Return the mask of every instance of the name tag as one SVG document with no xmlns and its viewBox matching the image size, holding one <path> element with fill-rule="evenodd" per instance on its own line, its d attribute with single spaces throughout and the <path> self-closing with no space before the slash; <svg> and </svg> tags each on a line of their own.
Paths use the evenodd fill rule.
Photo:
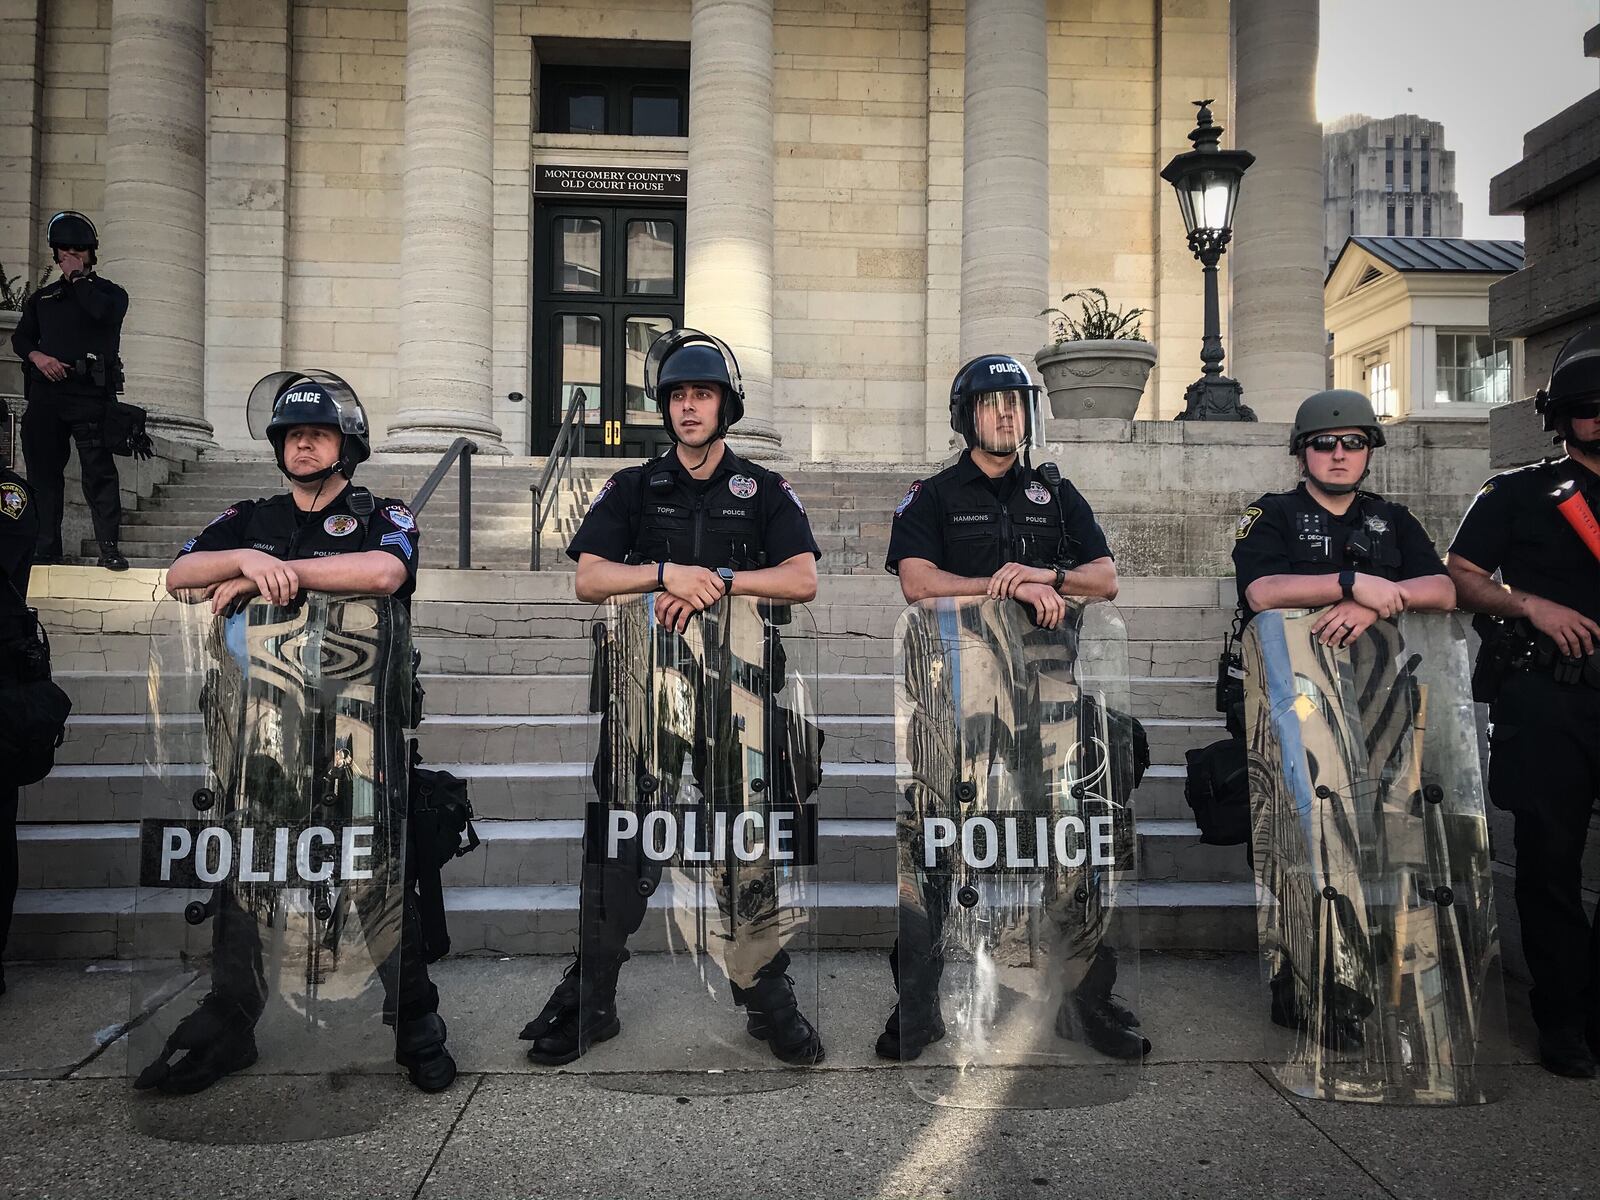
<svg viewBox="0 0 1600 1200">
<path fill-rule="evenodd" d="M 994 519 L 993 514 L 983 513 L 969 513 L 967 514 L 954 514 L 949 517 L 950 524 L 963 525 L 992 523 Z"/>
</svg>

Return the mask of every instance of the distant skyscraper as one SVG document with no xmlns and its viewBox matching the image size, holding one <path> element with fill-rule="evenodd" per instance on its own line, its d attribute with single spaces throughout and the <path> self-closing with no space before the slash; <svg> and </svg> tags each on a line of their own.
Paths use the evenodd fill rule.
<svg viewBox="0 0 1600 1200">
<path fill-rule="evenodd" d="M 1455 153 L 1445 148 L 1443 125 L 1411 114 L 1379 119 L 1358 113 L 1324 124 L 1325 259 L 1331 265 L 1349 236 L 1461 237 L 1463 229 L 1463 209 L 1455 188 Z"/>
</svg>

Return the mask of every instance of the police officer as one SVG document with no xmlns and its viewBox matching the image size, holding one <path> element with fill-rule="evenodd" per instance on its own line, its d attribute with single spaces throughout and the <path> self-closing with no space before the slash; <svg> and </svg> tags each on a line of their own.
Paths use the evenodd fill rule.
<svg viewBox="0 0 1600 1200">
<path fill-rule="evenodd" d="M 48 223 L 47 240 L 62 278 L 30 294 L 12 338 L 13 349 L 24 364 L 27 409 L 22 422 L 22 444 L 29 478 L 37 497 L 42 540 L 37 559 L 43 563 L 61 563 L 64 473 L 72 442 L 77 445 L 83 491 L 100 551 L 98 565 L 114 571 L 125 571 L 129 564 L 118 548 L 121 518 L 118 474 L 113 454 L 102 439 L 106 411 L 121 383 L 120 334 L 130 298 L 122 288 L 94 273 L 99 239 L 93 223 L 80 212 L 66 211 L 55 214 Z"/>
<path fill-rule="evenodd" d="M 615 473 L 600 489 L 566 554 L 577 562 L 575 589 L 578 600 L 596 604 L 614 597 L 659 592 L 656 608 L 662 623 L 683 632 L 691 617 L 733 594 L 805 603 L 816 596 L 818 547 L 799 498 L 783 477 L 736 455 L 725 443 L 726 432 L 744 416 L 744 398 L 733 353 L 719 340 L 694 329 L 680 329 L 661 335 L 649 355 L 660 366 L 651 394 L 674 446 L 660 457 Z M 622 871 L 608 871 L 585 854 L 579 955 L 542 1010 L 522 1031 L 530 1061 L 544 1065 L 566 1064 L 621 1031 L 615 997 L 618 974 L 627 957 L 626 942 L 643 921 L 648 900 Z M 786 970 L 789 956 L 781 949 L 745 983 L 733 978 L 735 1000 L 748 1011 L 748 1030 L 783 1061 L 810 1066 L 825 1057 L 821 1038 L 798 1007 Z M 597 784 L 606 772 L 596 764 Z"/>
<path fill-rule="evenodd" d="M 968 446 L 953 465 L 927 479 L 913 482 L 895 511 L 885 566 L 898 577 L 907 603 L 935 597 L 1005 597 L 1027 605 L 1040 628 L 1056 629 L 1067 615 L 1066 597 L 1114 599 L 1119 589 L 1114 559 L 1088 502 L 1052 463 L 1036 468 L 1020 459 L 1018 452 L 1035 438 L 1039 389 L 1018 359 L 993 353 L 972 359 L 955 374 L 949 395 L 950 424 Z M 942 965 L 937 952 L 897 944 L 890 957 L 900 996 L 876 1044 L 878 1056 L 908 1062 L 945 1035 L 937 997 Z M 1057 1031 L 1116 1058 L 1137 1058 L 1150 1050 L 1133 1014 L 1112 999 L 1116 957 L 1108 945 L 1096 947 L 1088 973 L 1058 1014 Z M 939 942 L 938 930 L 932 930 L 929 945 Z"/>
<path fill-rule="evenodd" d="M 1371 470 L 1373 450 L 1385 444 L 1385 434 L 1367 397 L 1353 391 L 1337 389 L 1316 393 L 1300 404 L 1291 431 L 1289 450 L 1299 461 L 1303 479 L 1294 491 L 1260 496 L 1237 521 L 1233 554 L 1241 616 L 1246 624 L 1256 613 L 1272 609 L 1323 608 L 1312 631 L 1323 646 L 1350 647 L 1376 622 L 1408 610 L 1447 611 L 1455 606 L 1455 590 L 1427 534 L 1407 508 L 1359 488 Z M 1292 965 L 1285 959 L 1271 980 L 1273 1023 L 1302 1029 L 1309 1023 L 1295 987 Z M 1337 1049 L 1354 1049 L 1364 1043 L 1359 1025 L 1367 1012 L 1353 1009 L 1331 1013 L 1320 1025 L 1325 1039 Z M 1370 1001 L 1356 1006 L 1370 1011 Z"/>
<path fill-rule="evenodd" d="M 261 381 L 256 390 L 272 393 L 272 415 L 264 430 L 291 490 L 276 496 L 233 503 L 182 548 L 166 575 L 167 590 L 175 595 L 187 589 L 207 589 L 213 612 L 222 613 L 259 595 L 276 606 L 290 603 L 302 590 L 395 596 L 407 608 L 415 587 L 421 533 L 408 507 L 397 499 L 376 497 L 351 483 L 356 467 L 371 455 L 366 415 L 349 385 L 332 374 L 282 372 Z M 456 1065 L 445 1045 L 446 1026 L 438 1014 L 438 993 L 427 973 L 417 904 L 407 881 L 397 978 L 391 960 L 379 968 L 397 1023 L 397 1059 L 417 1087 L 430 1092 L 445 1089 L 455 1079 Z M 214 969 L 212 990 L 190 1018 L 189 1054 L 154 1084 L 165 1091 L 195 1092 L 255 1060 L 254 1024 L 262 1002 L 245 973 Z M 217 963 L 239 959 L 240 947 L 218 944 Z M 222 944 L 230 937 L 224 912 L 217 917 L 216 938 Z"/>
<path fill-rule="evenodd" d="M 1448 565 L 1463 607 L 1495 619 L 1474 622 L 1484 637 L 1474 681 L 1476 699 L 1491 701 L 1492 727 L 1488 781 L 1491 801 L 1514 815 L 1517 857 L 1515 888 L 1542 1062 L 1552 1073 L 1592 1079 L 1600 1053 L 1600 922 L 1585 912 L 1581 863 L 1592 811 L 1600 794 L 1600 530 L 1594 523 L 1600 511 L 1600 326 L 1572 337 L 1558 356 L 1547 387 L 1535 398 L 1545 426 L 1565 448 L 1565 456 L 1497 475 L 1487 482 L 1469 509 L 1449 549 Z"/>
<path fill-rule="evenodd" d="M 31 567 L 39 529 L 38 507 L 27 483 L 8 466 L 0 466 L 0 683 L 9 678 L 6 648 L 33 635 L 33 622 L 26 603 Z M 18 788 L 15 779 L 0 769 L 0 996 L 6 991 L 3 960 L 19 879 L 17 836 Z M 4 402 L 0 400 L 0 422 L 8 417 Z"/>
</svg>

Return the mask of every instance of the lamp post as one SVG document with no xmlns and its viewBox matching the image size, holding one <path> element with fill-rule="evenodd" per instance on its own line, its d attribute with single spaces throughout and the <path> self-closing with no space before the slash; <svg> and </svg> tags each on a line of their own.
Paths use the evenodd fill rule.
<svg viewBox="0 0 1600 1200">
<path fill-rule="evenodd" d="M 1232 235 L 1232 221 L 1244 172 L 1254 163 L 1254 156 L 1243 150 L 1220 150 L 1222 127 L 1214 123 L 1210 107 L 1212 100 L 1195 101 L 1198 111 L 1196 128 L 1188 135 L 1195 149 L 1175 156 L 1160 173 L 1175 188 L 1188 236 L 1188 246 L 1204 267 L 1205 297 L 1205 324 L 1202 351 L 1203 375 L 1185 391 L 1186 409 L 1176 419 L 1256 421 L 1255 413 L 1242 403 L 1242 385 L 1223 374 L 1224 352 L 1220 329 L 1218 266 Z"/>
</svg>

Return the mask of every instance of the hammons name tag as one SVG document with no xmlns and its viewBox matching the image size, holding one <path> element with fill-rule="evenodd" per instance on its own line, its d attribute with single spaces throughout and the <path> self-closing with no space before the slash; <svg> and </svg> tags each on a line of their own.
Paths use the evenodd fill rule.
<svg viewBox="0 0 1600 1200">
<path fill-rule="evenodd" d="M 377 829 L 372 825 L 233 826 L 201 821 L 165 821 L 145 818 L 141 823 L 140 850 L 140 885 L 146 887 L 197 889 L 221 884 L 293 888 L 373 879 Z"/>
<path fill-rule="evenodd" d="M 926 869 L 950 869 L 957 861 L 970 871 L 998 873 L 1040 872 L 1058 868 L 1115 867 L 1119 860 L 1114 842 L 1114 817 L 1104 815 L 1085 818 L 1057 813 L 996 813 L 970 815 L 958 820 L 945 817 L 921 817 L 918 822 L 921 844 L 921 865 Z"/>
<path fill-rule="evenodd" d="M 685 869 L 721 869 L 742 864 L 777 866 L 811 866 L 817 862 L 817 812 L 815 804 L 775 804 L 756 809 L 705 804 L 643 809 L 611 808 L 596 801 L 587 806 L 585 847 L 589 861 L 601 864 L 637 857 Z"/>
</svg>

